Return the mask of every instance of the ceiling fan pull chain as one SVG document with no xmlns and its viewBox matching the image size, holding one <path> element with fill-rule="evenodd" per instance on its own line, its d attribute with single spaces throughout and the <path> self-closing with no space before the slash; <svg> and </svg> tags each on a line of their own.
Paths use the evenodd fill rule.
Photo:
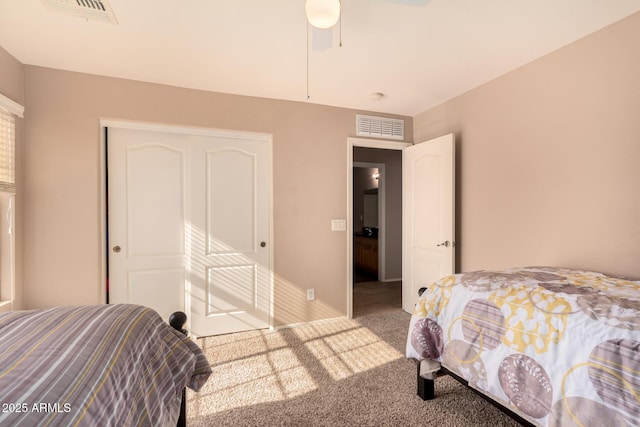
<svg viewBox="0 0 640 427">
<path fill-rule="evenodd" d="M 339 47 L 342 47 L 342 15 L 341 0 L 340 2 L 340 9 L 341 11 L 339 19 Z"/>
<path fill-rule="evenodd" d="M 307 21 L 307 29 L 306 50 L 306 99 L 308 100 L 310 99 L 309 88 L 309 27 L 310 25 Z"/>
</svg>

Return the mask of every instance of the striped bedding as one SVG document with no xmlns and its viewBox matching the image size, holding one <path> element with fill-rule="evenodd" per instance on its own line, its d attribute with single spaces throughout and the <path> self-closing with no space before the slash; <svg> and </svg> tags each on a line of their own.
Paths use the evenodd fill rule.
<svg viewBox="0 0 640 427">
<path fill-rule="evenodd" d="M 151 308 L 122 304 L 75 307 L 61 307 L 44 310 L 18 311 L 0 314 L 0 425 L 23 426 L 48 425 L 53 426 L 175 426 L 178 419 L 182 390 L 186 385 L 197 392 L 211 373 L 210 365 L 196 344 L 171 327 Z"/>
<path fill-rule="evenodd" d="M 537 426 L 640 426 L 640 282 L 621 279 L 594 272 L 547 267 L 529 267 L 497 271 L 475 271 L 445 277 L 432 284 L 416 304 L 410 324 L 406 351 L 407 357 L 421 361 L 421 375 L 428 377 L 428 370 L 437 370 L 441 364 L 468 381 L 471 386 L 481 391 Z"/>
</svg>

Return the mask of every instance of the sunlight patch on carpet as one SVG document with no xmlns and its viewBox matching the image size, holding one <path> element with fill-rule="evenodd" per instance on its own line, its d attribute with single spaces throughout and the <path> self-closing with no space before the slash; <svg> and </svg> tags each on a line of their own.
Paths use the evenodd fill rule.
<svg viewBox="0 0 640 427">
<path fill-rule="evenodd" d="M 284 401 L 319 390 L 327 385 L 379 367 L 405 357 L 401 353 L 364 326 L 350 319 L 333 319 L 326 321 L 273 331 L 264 330 L 201 338 L 198 341 L 212 365 L 212 376 L 198 394 L 188 393 L 190 416 L 214 414 L 243 407 Z"/>
<path fill-rule="evenodd" d="M 340 380 L 375 368 L 403 357 L 399 352 L 365 328 L 360 327 L 306 342 L 306 347 L 322 365 L 334 380 Z"/>
<path fill-rule="evenodd" d="M 228 363 L 223 363 L 212 367 L 212 381 L 208 381 L 204 389 L 200 391 L 200 397 L 215 396 L 215 400 L 211 398 L 206 406 L 198 405 L 197 399 L 192 403 L 196 406 L 192 409 L 200 415 L 212 414 L 243 406 L 286 400 L 317 389 L 316 384 L 300 361 L 290 348 L 282 348 Z M 260 393 L 255 392 L 260 389 Z"/>
</svg>

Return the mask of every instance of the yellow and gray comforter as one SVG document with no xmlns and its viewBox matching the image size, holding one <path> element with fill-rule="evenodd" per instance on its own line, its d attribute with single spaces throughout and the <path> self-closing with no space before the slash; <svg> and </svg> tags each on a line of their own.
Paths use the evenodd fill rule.
<svg viewBox="0 0 640 427">
<path fill-rule="evenodd" d="M 410 324 L 406 351 L 407 357 L 423 361 L 434 369 L 438 369 L 438 362 L 467 380 L 470 384 L 539 426 L 588 426 L 595 425 L 640 426 L 640 282 L 620 279 L 593 272 L 544 267 L 530 267 L 500 271 L 477 271 L 445 277 L 431 285 L 416 304 Z"/>
</svg>

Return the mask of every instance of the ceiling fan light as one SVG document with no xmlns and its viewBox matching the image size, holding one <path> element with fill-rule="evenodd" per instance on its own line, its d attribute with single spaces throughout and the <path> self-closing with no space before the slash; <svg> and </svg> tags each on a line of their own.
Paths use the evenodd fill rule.
<svg viewBox="0 0 640 427">
<path fill-rule="evenodd" d="M 340 16 L 340 0 L 306 0 L 305 8 L 307 19 L 312 26 L 322 29 L 330 28 L 336 24 Z"/>
</svg>

